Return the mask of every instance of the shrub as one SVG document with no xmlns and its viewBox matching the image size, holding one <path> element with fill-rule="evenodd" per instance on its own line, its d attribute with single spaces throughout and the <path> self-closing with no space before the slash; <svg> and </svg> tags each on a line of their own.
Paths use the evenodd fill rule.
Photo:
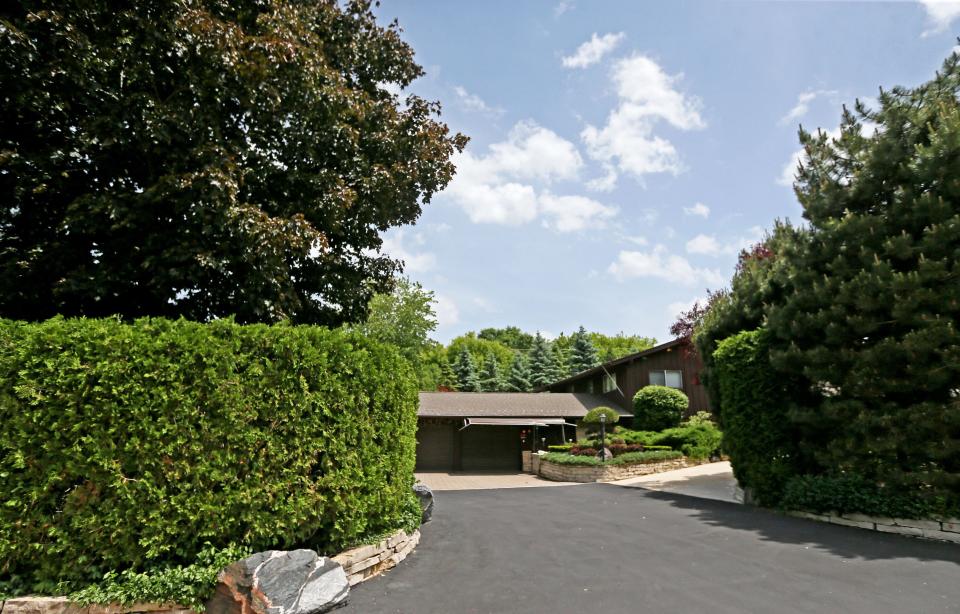
<svg viewBox="0 0 960 614">
<path fill-rule="evenodd" d="M 782 379 L 770 366 L 767 332 L 762 330 L 742 332 L 720 342 L 713 356 L 715 383 L 719 389 L 722 411 L 721 417 L 724 429 L 723 448 L 730 457 L 734 472 L 741 486 L 751 489 L 758 502 L 763 505 L 776 506 L 779 502 L 788 479 L 797 473 L 797 453 L 790 430 Z"/>
<path fill-rule="evenodd" d="M 607 464 L 614 465 L 645 463 L 681 458 L 684 455 L 678 451 L 644 451 L 640 452 L 630 452 L 614 458 L 607 462 Z"/>
<path fill-rule="evenodd" d="M 615 410 L 611 408 L 602 406 L 593 409 L 587 412 L 581 421 L 589 431 L 598 431 L 600 427 L 600 415 L 606 416 L 606 426 L 611 427 L 617 423 L 620 417 L 619 413 Z"/>
<path fill-rule="evenodd" d="M 564 465 L 580 465 L 589 466 L 600 465 L 603 463 L 595 456 L 582 456 L 563 453 L 550 452 L 542 456 L 542 460 Z"/>
<path fill-rule="evenodd" d="M 948 514 L 944 498 L 930 495 L 916 497 L 909 493 L 897 492 L 888 487 L 881 487 L 859 476 L 816 476 L 806 475 L 792 477 L 786 484 L 781 506 L 790 510 L 804 510 L 819 513 L 846 513 L 855 512 L 869 515 L 896 518 L 921 518 L 943 517 Z"/>
<path fill-rule="evenodd" d="M 653 439 L 657 444 L 666 445 L 674 449 L 681 450 L 685 456 L 695 459 L 706 459 L 719 453 L 723 437 L 722 432 L 711 422 L 691 425 L 687 424 L 670 429 L 664 430 Z"/>
<path fill-rule="evenodd" d="M 114 320 L 54 320 L 33 324 L 0 320 L 0 575 L 18 579 L 22 590 L 49 594 L 61 580 L 69 591 L 101 578 L 108 572 L 193 564 L 207 543 L 220 550 L 232 544 L 257 550 L 303 546 L 330 552 L 374 534 L 414 522 L 420 511 L 412 494 L 417 394 L 412 369 L 395 351 L 350 332 L 303 326 L 242 326 L 226 320 L 207 324 L 146 318 L 127 325 Z"/>
<path fill-rule="evenodd" d="M 196 611 L 203 611 L 205 602 L 215 588 L 218 574 L 225 566 L 249 556 L 254 552 L 249 548 L 230 547 L 220 550 L 208 546 L 198 554 L 196 562 L 187 566 L 166 566 L 139 572 L 128 569 L 120 573 L 108 572 L 98 584 L 89 586 L 71 594 L 70 600 L 81 605 L 113 603 L 124 605 L 139 603 L 175 603 L 189 607 Z"/>
<path fill-rule="evenodd" d="M 680 423 L 683 413 L 687 408 L 689 403 L 687 397 L 682 391 L 665 386 L 652 385 L 640 389 L 634 397 L 633 401 L 635 417 L 634 425 L 643 430 L 649 430 L 658 431 L 676 426 Z"/>
<path fill-rule="evenodd" d="M 568 465 L 598 466 L 603 464 L 610 465 L 618 465 L 654 462 L 679 458 L 683 456 L 679 451 L 659 450 L 655 451 L 630 452 L 623 454 L 604 463 L 596 456 L 582 456 L 560 453 L 549 453 L 543 456 L 543 460 L 559 464 Z"/>
<path fill-rule="evenodd" d="M 566 443 L 564 444 L 556 444 L 548 446 L 548 451 L 553 452 L 567 452 L 577 444 L 571 443 Z"/>
</svg>

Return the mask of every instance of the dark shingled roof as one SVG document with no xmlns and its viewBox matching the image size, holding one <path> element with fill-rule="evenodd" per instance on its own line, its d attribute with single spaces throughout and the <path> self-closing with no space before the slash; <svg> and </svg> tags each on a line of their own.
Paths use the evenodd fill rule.
<svg viewBox="0 0 960 614">
<path fill-rule="evenodd" d="M 612 407 L 623 416 L 631 415 L 607 399 L 599 395 L 584 393 L 503 393 L 447 392 L 419 392 L 419 417 L 555 417 L 574 418 L 583 417 L 589 410 L 602 406 Z"/>
</svg>

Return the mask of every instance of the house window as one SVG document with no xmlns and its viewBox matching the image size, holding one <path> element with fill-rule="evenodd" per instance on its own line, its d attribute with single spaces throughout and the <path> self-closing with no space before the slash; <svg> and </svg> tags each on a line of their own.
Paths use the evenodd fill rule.
<svg viewBox="0 0 960 614">
<path fill-rule="evenodd" d="M 679 389 L 683 388 L 682 379 L 682 371 L 663 370 L 665 371 L 651 371 L 649 375 L 649 381 L 650 385 L 657 385 L 666 386 Z"/>
<path fill-rule="evenodd" d="M 602 392 L 605 393 L 611 392 L 617 388 L 616 378 L 615 375 L 605 373 L 602 380 L 603 384 L 602 388 Z"/>
</svg>

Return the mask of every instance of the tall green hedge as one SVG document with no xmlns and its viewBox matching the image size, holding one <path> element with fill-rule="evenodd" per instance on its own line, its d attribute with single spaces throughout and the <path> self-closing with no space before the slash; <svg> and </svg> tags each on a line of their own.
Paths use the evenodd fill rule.
<svg viewBox="0 0 960 614">
<path fill-rule="evenodd" d="M 0 320 L 0 576 L 19 577 L 33 591 L 50 591 L 58 580 L 76 585 L 99 578 L 107 570 L 140 569 L 161 562 L 191 561 L 208 541 L 216 548 L 235 543 L 258 549 L 306 546 L 329 551 L 368 535 L 399 527 L 419 512 L 412 497 L 417 399 L 415 379 L 409 366 L 395 351 L 348 332 L 311 327 L 240 325 L 225 320 L 207 324 L 146 318 L 127 325 L 114 320 L 56 320 L 33 324 Z"/>
<path fill-rule="evenodd" d="M 787 413 L 783 375 L 774 372 L 770 365 L 768 332 L 760 330 L 742 332 L 722 340 L 713 355 L 715 383 L 719 392 L 722 410 L 721 417 L 723 428 L 723 449 L 729 455 L 735 475 L 742 486 L 751 490 L 759 503 L 772 506 L 779 504 L 787 481 L 795 474 L 800 461 Z"/>
</svg>

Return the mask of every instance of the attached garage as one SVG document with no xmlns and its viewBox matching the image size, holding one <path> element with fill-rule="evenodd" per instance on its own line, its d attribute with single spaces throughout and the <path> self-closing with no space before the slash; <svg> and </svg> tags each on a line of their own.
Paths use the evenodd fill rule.
<svg viewBox="0 0 960 614">
<path fill-rule="evenodd" d="M 426 472 L 482 472 L 491 471 L 516 472 L 522 469 L 522 452 L 572 438 L 574 433 L 572 424 L 593 408 L 609 404 L 602 396 L 583 393 L 469 393 L 440 392 L 436 393 L 420 393 L 420 405 L 418 413 L 417 453 L 416 470 Z"/>
<path fill-rule="evenodd" d="M 442 471 L 446 472 L 454 470 L 454 458 L 456 430 L 454 422 L 421 421 L 418 425 L 416 455 L 416 469 L 422 471 Z"/>
<path fill-rule="evenodd" d="M 521 440 L 519 427 L 513 426 L 470 426 L 461 431 L 462 437 L 461 466 L 463 471 L 519 471 L 521 467 Z"/>
</svg>

